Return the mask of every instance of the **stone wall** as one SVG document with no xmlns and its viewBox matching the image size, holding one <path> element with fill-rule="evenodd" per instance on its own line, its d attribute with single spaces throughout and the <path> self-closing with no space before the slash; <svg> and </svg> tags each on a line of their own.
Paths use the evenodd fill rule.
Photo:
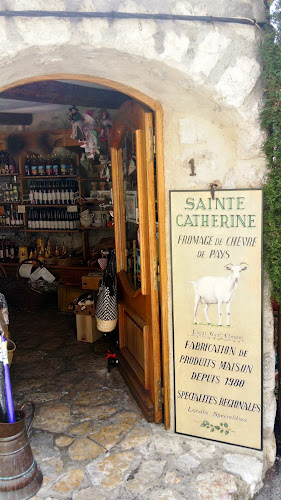
<svg viewBox="0 0 281 500">
<path fill-rule="evenodd" d="M 237 24 L 227 24 L 174 21 L 90 19 L 26 18 L 7 18 L 0 17 L 0 61 L 2 86 L 33 76 L 62 74 L 95 76 L 110 79 L 140 91 L 161 103 L 164 113 L 164 145 L 167 239 L 167 248 L 169 287 L 170 338 L 172 338 L 168 195 L 169 189 L 206 189 L 213 180 L 223 188 L 256 188 L 261 186 L 265 170 L 265 160 L 262 149 L 264 137 L 259 126 L 259 116 L 262 94 L 260 76 L 261 70 L 258 58 L 258 46 L 263 36 L 259 27 Z M 229 2 L 222 0 L 193 0 L 182 2 L 174 0 L 137 0 L 111 0 L 107 2 L 83 0 L 78 3 L 73 0 L 60 1 L 50 0 L 47 5 L 43 0 L 33 0 L 32 9 L 97 11 L 154 12 L 179 14 L 247 17 L 263 21 L 265 17 L 263 0 L 233 0 Z M 264 323 L 264 462 L 272 463 L 275 456 L 275 446 L 272 432 L 275 412 L 275 401 L 273 396 L 274 374 L 273 324 L 267 284 L 265 288 Z M 2 8 L 18 10 L 31 8 L 27 0 L 2 0 Z M 189 161 L 192 157 L 195 161 L 196 177 L 190 177 Z"/>
</svg>

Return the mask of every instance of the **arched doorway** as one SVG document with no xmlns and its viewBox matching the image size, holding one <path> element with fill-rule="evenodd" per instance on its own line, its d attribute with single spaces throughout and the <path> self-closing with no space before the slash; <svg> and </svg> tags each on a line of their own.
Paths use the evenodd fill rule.
<svg viewBox="0 0 281 500">
<path fill-rule="evenodd" d="M 146 106 L 154 112 L 155 128 L 156 175 L 158 211 L 159 249 L 160 289 L 161 325 L 162 375 L 164 403 L 165 413 L 164 411 L 166 429 L 170 424 L 170 404 L 169 381 L 169 356 L 168 341 L 167 312 L 167 283 L 166 260 L 165 221 L 164 169 L 163 166 L 163 125 L 162 108 L 158 102 L 143 94 L 125 85 L 102 78 L 69 74 L 55 74 L 29 78 L 17 81 L 0 89 L 0 98 L 2 93 L 11 89 L 37 82 L 46 82 L 54 80 L 69 80 L 77 82 L 88 82 L 123 93 Z M 154 400 L 158 399 L 158 407 L 161 407 L 161 398 L 162 388 L 161 379 L 158 378 L 155 382 L 154 393 Z M 159 421 L 159 411 L 157 420 Z"/>
</svg>

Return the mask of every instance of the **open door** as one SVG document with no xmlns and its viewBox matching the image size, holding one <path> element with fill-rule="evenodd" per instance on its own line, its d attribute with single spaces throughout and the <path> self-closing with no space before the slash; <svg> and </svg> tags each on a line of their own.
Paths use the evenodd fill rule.
<svg viewBox="0 0 281 500">
<path fill-rule="evenodd" d="M 111 148 L 114 213 L 116 260 L 118 283 L 119 311 L 120 371 L 148 421 L 162 422 L 161 371 L 159 319 L 159 305 L 157 272 L 158 268 L 156 230 L 156 208 L 154 168 L 153 123 L 153 112 L 133 100 L 123 104 L 115 118 L 112 129 Z"/>
</svg>

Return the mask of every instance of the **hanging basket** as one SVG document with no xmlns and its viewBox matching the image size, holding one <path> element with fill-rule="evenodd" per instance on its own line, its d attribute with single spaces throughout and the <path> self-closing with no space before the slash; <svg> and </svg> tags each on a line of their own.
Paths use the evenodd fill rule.
<svg viewBox="0 0 281 500">
<path fill-rule="evenodd" d="M 99 319 L 96 315 L 96 325 L 98 330 L 102 332 L 107 333 L 112 332 L 116 327 L 117 323 L 117 319 L 109 320 L 105 320 Z"/>
</svg>

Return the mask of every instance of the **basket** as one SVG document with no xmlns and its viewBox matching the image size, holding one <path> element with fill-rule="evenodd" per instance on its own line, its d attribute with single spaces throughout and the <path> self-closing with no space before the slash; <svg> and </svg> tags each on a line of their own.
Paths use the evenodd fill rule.
<svg viewBox="0 0 281 500">
<path fill-rule="evenodd" d="M 96 325 L 98 330 L 105 333 L 109 333 L 113 331 L 116 327 L 117 323 L 117 319 L 109 320 L 103 320 L 99 319 L 96 315 Z"/>
<path fill-rule="evenodd" d="M 16 346 L 14 342 L 10 339 L 8 339 L 7 344 L 8 361 L 9 365 L 11 365 L 13 358 L 14 352 L 16 348 Z"/>
</svg>

